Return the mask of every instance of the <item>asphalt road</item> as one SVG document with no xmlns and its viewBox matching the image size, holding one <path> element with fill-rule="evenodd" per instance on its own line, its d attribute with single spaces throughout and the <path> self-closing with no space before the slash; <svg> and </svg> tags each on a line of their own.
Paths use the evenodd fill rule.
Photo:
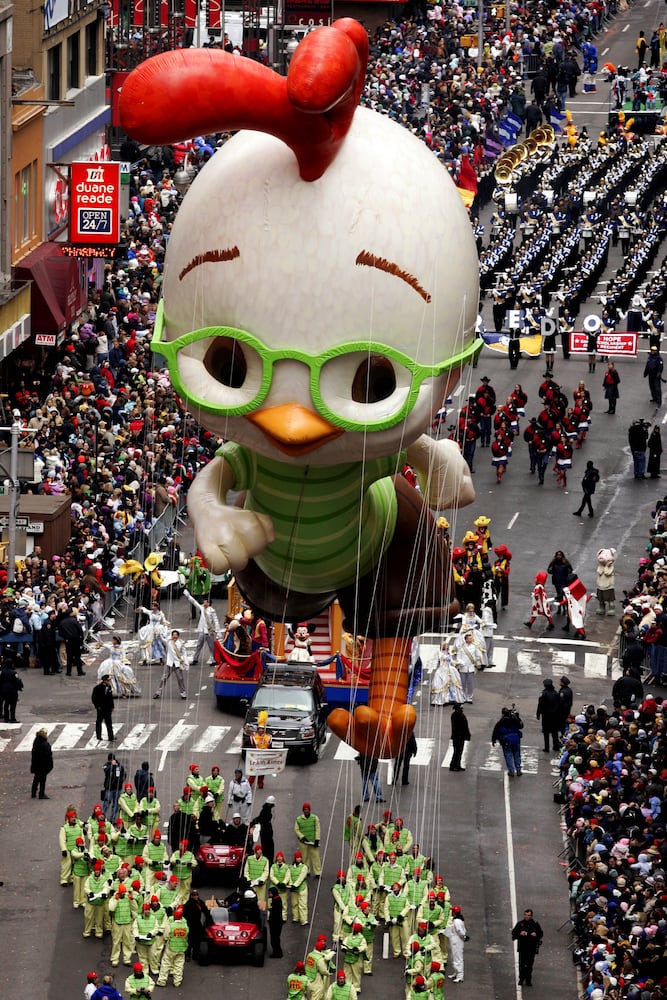
<svg viewBox="0 0 667 1000">
<path fill-rule="evenodd" d="M 576 456 L 567 490 L 558 489 L 551 473 L 542 489 L 529 474 L 525 446 L 518 440 L 503 484 L 497 486 L 488 451 L 476 452 L 476 503 L 453 518 L 453 536 L 458 542 L 478 514 L 489 515 L 494 543 L 505 542 L 513 553 L 510 608 L 498 622 L 496 670 L 479 675 L 474 704 L 466 708 L 473 736 L 461 775 L 448 771 L 449 709 L 428 707 L 427 683 L 417 692 L 419 753 L 407 788 L 388 787 L 388 765 L 380 769 L 387 805 L 369 804 L 365 820 L 377 818 L 386 807 L 403 816 L 462 908 L 471 940 L 466 947 L 466 983 L 448 987 L 448 995 L 508 998 L 518 995 L 510 930 L 517 913 L 531 905 L 546 934 L 537 963 L 532 995 L 574 997 L 577 988 L 566 925 L 568 910 L 559 813 L 552 800 L 553 767 L 543 752 L 534 710 L 543 677 L 569 674 L 577 706 L 609 696 L 616 619 L 597 617 L 590 603 L 586 642 L 574 641 L 559 630 L 541 639 L 537 625 L 531 634 L 521 625 L 529 610 L 533 577 L 561 547 L 593 592 L 597 549 L 617 547 L 617 591 L 629 586 L 646 539 L 652 502 L 661 493 L 660 482 L 633 480 L 626 429 L 636 416 L 662 423 L 667 417 L 649 406 L 642 356 L 619 363 L 621 397 L 615 417 L 606 415 L 601 386 L 603 366 L 589 379 L 586 359 L 556 360 L 555 376 L 569 394 L 581 377 L 590 385 L 595 406 L 589 439 Z M 0 726 L 0 878 L 0 921 L 5 952 L 0 979 L 8 996 L 50 1000 L 81 996 L 87 970 L 109 971 L 109 943 L 82 940 L 82 916 L 71 908 L 71 892 L 58 886 L 58 830 L 69 802 L 87 816 L 98 799 L 107 747 L 96 748 L 90 693 L 100 655 L 92 658 L 86 678 L 45 677 L 35 670 L 26 676 L 16 727 Z M 276 794 L 276 847 L 287 852 L 296 848 L 292 822 L 306 799 L 322 820 L 324 872 L 321 882 L 310 884 L 310 927 L 284 929 L 284 960 L 267 962 L 264 969 L 187 965 L 183 987 L 165 989 L 165 995 L 197 997 L 220 988 L 282 1000 L 288 971 L 309 949 L 318 933 L 331 931 L 331 886 L 344 855 L 340 837 L 346 814 L 360 798 L 358 769 L 347 749 L 331 736 L 318 765 L 289 765 L 285 773 L 267 779 L 264 795 Z M 194 760 L 205 774 L 217 762 L 228 780 L 239 758 L 240 717 L 221 714 L 214 705 L 210 667 L 191 670 L 188 701 L 181 701 L 174 686 L 160 702 L 150 698 L 159 668 L 138 668 L 145 695 L 117 705 L 118 751 L 130 775 L 145 758 L 154 769 L 165 821 Z M 460 388 L 457 403 L 487 374 L 501 399 L 518 380 L 528 393 L 527 418 L 537 412 L 537 390 L 543 371 L 542 362 L 522 360 L 514 373 L 500 357 L 483 354 L 468 383 Z M 510 783 L 488 741 L 502 705 L 515 701 L 525 721 L 525 776 Z M 651 29 L 663 11 L 656 2 L 636 7 L 599 42 L 600 62 L 631 58 L 638 28 Z M 56 764 L 48 783 L 49 801 L 30 800 L 29 751 L 35 727 L 51 725 Z M 376 941 L 375 976 L 364 983 L 364 996 L 403 996 L 402 963 L 381 959 L 381 940 Z M 579 484 L 587 458 L 592 458 L 601 472 L 594 519 L 572 517 L 580 497 Z M 574 101 L 577 122 L 587 120 L 598 130 L 606 113 L 606 91 Z M 189 626 L 189 609 L 183 600 L 167 609 L 173 623 Z M 116 625 L 129 637 L 130 620 L 121 614 Z"/>
</svg>

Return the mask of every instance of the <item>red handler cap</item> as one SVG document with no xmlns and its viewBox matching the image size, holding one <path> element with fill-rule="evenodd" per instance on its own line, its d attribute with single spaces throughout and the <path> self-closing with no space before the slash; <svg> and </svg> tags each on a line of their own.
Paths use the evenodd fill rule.
<svg viewBox="0 0 667 1000">
<path fill-rule="evenodd" d="M 152 895 L 150 901 L 151 904 L 156 903 L 160 904 L 159 903 L 159 897 L 155 895 Z"/>
<path fill-rule="evenodd" d="M 153 833 L 153 839 L 161 839 L 161 833 L 157 828 Z"/>
<path fill-rule="evenodd" d="M 425 984 L 425 980 L 423 976 L 419 975 L 415 978 L 415 985 L 423 986 Z"/>
<path fill-rule="evenodd" d="M 198 764 L 191 764 L 189 767 L 189 771 L 192 773 L 200 768 Z"/>
<path fill-rule="evenodd" d="M 129 790 L 132 791 L 132 784 L 128 782 L 129 783 L 125 783 L 124 788 L 125 791 Z"/>
<path fill-rule="evenodd" d="M 85 844 L 85 841 L 83 837 L 77 837 L 76 840 L 76 844 Z"/>
<path fill-rule="evenodd" d="M 255 853 L 259 851 L 262 851 L 262 845 L 258 843 L 256 845 L 255 843 L 254 849 Z"/>
<path fill-rule="evenodd" d="M 283 852 L 277 852 L 275 856 L 276 862 L 279 858 L 280 859 L 284 860 L 284 856 Z"/>
<path fill-rule="evenodd" d="M 142 904 L 142 910 L 143 912 L 151 910 L 150 909 L 150 905 L 148 902 L 144 902 L 146 903 Z"/>
<path fill-rule="evenodd" d="M 431 964 L 431 971 L 436 972 L 434 971 L 439 971 L 441 967 L 440 962 L 434 960 Z"/>
<path fill-rule="evenodd" d="M 337 974 L 337 982 L 340 984 L 344 984 L 346 981 L 346 975 L 344 971 L 345 970 L 340 970 Z"/>
<path fill-rule="evenodd" d="M 298 961 L 295 965 L 295 967 L 294 971 L 297 973 L 303 973 L 305 970 L 305 965 L 302 961 Z"/>
<path fill-rule="evenodd" d="M 357 876 L 357 882 L 359 883 L 365 881 L 365 878 L 363 874 L 361 873 L 360 872 Z"/>
<path fill-rule="evenodd" d="M 135 891 L 139 891 L 141 888 L 141 881 L 134 879 L 131 884 L 131 888 Z"/>
<path fill-rule="evenodd" d="M 304 802 L 302 808 L 303 810 L 308 809 L 310 809 L 310 803 L 306 802 Z"/>
<path fill-rule="evenodd" d="M 135 855 L 135 866 L 139 865 L 144 863 L 144 860 L 142 856 L 137 855 L 136 857 Z"/>
<path fill-rule="evenodd" d="M 76 818 L 76 811 L 68 811 L 66 814 L 66 819 Z"/>
<path fill-rule="evenodd" d="M 362 852 L 357 852 L 356 855 L 356 860 L 361 860 L 363 861 L 364 856 Z"/>
<path fill-rule="evenodd" d="M 133 970 L 135 974 L 143 974 L 143 968 L 142 963 L 138 962 L 133 965 Z"/>
<path fill-rule="evenodd" d="M 95 979 L 99 978 L 98 974 L 97 973 L 93 971 L 94 972 L 89 972 L 87 975 L 87 981 L 90 982 L 94 981 Z"/>
<path fill-rule="evenodd" d="M 297 850 L 294 854 L 294 858 L 296 862 L 297 859 L 301 860 L 302 858 L 302 852 L 298 851 Z"/>
<path fill-rule="evenodd" d="M 411 942 L 411 950 L 414 954 L 415 953 L 420 950 L 420 943 L 416 941 L 412 941 L 414 942 Z"/>
<path fill-rule="evenodd" d="M 355 922 L 352 927 L 352 929 L 354 933 L 358 933 L 362 930 L 363 926 L 360 922 Z"/>
<path fill-rule="evenodd" d="M 451 907 L 451 911 L 453 914 L 460 915 L 461 911 L 461 908 L 457 905 Z"/>
<path fill-rule="evenodd" d="M 192 789 L 188 786 L 184 786 L 183 790 L 183 794 L 184 796 L 187 794 L 191 794 Z"/>
<path fill-rule="evenodd" d="M 346 872 L 343 870 L 338 870 L 337 874 L 337 878 L 346 878 Z M 296 853 L 295 856 L 296 858 Z"/>
<path fill-rule="evenodd" d="M 177 876 L 173 875 L 169 875 L 169 883 L 171 884 L 175 884 L 179 881 L 178 880 Z"/>
<path fill-rule="evenodd" d="M 185 840 L 181 840 L 179 843 L 179 847 L 181 847 L 185 846 L 187 850 L 188 842 L 188 841 L 186 838 Z"/>
<path fill-rule="evenodd" d="M 177 920 L 178 919 L 182 918 L 183 914 L 183 907 L 182 905 L 178 905 L 174 910 L 174 916 Z"/>
<path fill-rule="evenodd" d="M 315 948 L 317 951 L 321 951 L 325 949 L 326 945 L 326 941 L 321 939 L 318 939 L 315 944 Z"/>
<path fill-rule="evenodd" d="M 154 786 L 149 786 L 147 790 L 149 791 L 147 792 L 155 792 L 155 790 Z"/>
<path fill-rule="evenodd" d="M 121 894 L 125 894 L 127 890 L 125 884 L 121 883 L 118 888 L 118 893 Z"/>
</svg>

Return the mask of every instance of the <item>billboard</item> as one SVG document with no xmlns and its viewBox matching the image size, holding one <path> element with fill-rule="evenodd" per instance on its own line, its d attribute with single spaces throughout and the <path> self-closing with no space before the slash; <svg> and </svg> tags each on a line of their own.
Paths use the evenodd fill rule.
<svg viewBox="0 0 667 1000">
<path fill-rule="evenodd" d="M 70 228 L 69 241 L 74 244 L 103 245 L 118 244 L 120 235 L 120 209 L 121 189 L 120 166 L 119 162 L 73 162 L 70 168 Z"/>
</svg>

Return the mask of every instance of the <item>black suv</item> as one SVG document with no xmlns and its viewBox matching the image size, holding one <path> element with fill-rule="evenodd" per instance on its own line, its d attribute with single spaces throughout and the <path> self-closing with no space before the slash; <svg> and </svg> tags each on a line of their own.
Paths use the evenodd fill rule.
<svg viewBox="0 0 667 1000">
<path fill-rule="evenodd" d="M 256 730 L 259 711 L 267 711 L 267 729 L 272 737 L 272 748 L 298 752 L 312 761 L 317 760 L 326 738 L 327 705 L 322 681 L 315 667 L 300 665 L 271 665 L 257 688 L 247 711 L 243 729 L 242 746 L 244 750 L 253 748 L 252 737 Z"/>
</svg>

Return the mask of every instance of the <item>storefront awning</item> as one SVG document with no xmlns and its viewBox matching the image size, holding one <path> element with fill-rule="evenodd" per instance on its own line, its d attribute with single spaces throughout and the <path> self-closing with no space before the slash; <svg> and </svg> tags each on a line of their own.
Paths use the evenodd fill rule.
<svg viewBox="0 0 667 1000">
<path fill-rule="evenodd" d="M 31 313 L 33 334 L 59 332 L 75 319 L 84 304 L 84 296 L 80 278 L 80 265 L 77 259 L 63 256 L 57 244 L 48 242 L 42 244 L 18 263 L 15 267 L 15 278 L 22 280 L 31 280 Z"/>
</svg>

